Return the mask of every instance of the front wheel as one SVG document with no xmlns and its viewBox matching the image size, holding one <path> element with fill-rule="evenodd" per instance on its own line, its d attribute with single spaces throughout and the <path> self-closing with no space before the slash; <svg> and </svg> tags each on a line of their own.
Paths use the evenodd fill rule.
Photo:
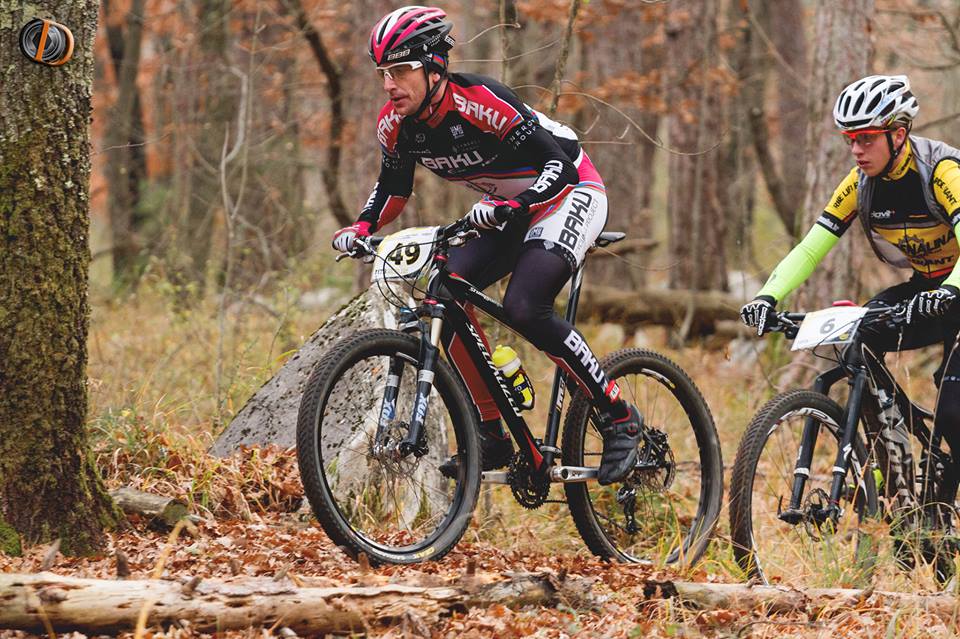
<svg viewBox="0 0 960 639">
<path fill-rule="evenodd" d="M 878 509 L 875 475 L 868 465 L 866 450 L 859 436 L 854 440 L 837 518 L 830 515 L 830 491 L 844 420 L 843 411 L 837 403 L 821 393 L 797 389 L 774 397 L 755 416 L 740 442 L 731 479 L 730 522 L 735 558 L 748 576 L 766 583 L 811 587 L 863 587 L 869 582 L 875 565 L 877 550 L 876 527 L 869 524 Z M 806 423 L 817 432 L 809 468 L 797 470 L 796 465 Z M 798 510 L 787 512 L 795 477 L 798 472 L 807 479 Z"/>
<path fill-rule="evenodd" d="M 479 489 L 480 475 L 476 415 L 459 380 L 445 361 L 437 360 L 433 388 L 429 398 L 420 453 L 399 453 L 415 407 L 420 340 L 396 331 L 377 329 L 362 331 L 337 343 L 317 364 L 308 380 L 300 406 L 297 428 L 297 456 L 304 489 L 316 517 L 328 536 L 355 556 L 363 551 L 373 563 L 408 564 L 442 557 L 459 541 L 471 519 Z M 442 475 L 437 467 L 455 453 L 460 461 L 457 477 L 450 479 Z M 388 386 L 398 390 L 393 400 L 387 393 Z"/>
<path fill-rule="evenodd" d="M 621 483 L 607 486 L 592 483 L 567 483 L 565 487 L 569 508 L 580 535 L 593 553 L 600 557 L 621 561 L 666 564 L 692 564 L 704 553 L 719 517 L 723 491 L 723 468 L 717 432 L 707 404 L 695 385 L 679 366 L 657 353 L 639 349 L 625 349 L 609 355 L 601 364 L 608 377 L 619 385 L 623 399 L 635 405 L 645 420 L 637 469 Z M 563 435 L 563 459 L 565 465 L 598 467 L 603 441 L 598 430 L 599 417 L 584 394 L 577 391 L 565 421 Z"/>
</svg>

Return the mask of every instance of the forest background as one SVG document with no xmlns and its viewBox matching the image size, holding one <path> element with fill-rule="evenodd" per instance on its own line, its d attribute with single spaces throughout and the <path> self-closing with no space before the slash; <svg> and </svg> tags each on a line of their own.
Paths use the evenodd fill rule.
<svg viewBox="0 0 960 639">
<path fill-rule="evenodd" d="M 297 491 L 283 456 L 215 462 L 202 454 L 248 398 L 327 317 L 357 292 L 369 274 L 350 260 L 335 264 L 329 241 L 334 230 L 353 222 L 380 169 L 374 122 L 385 96 L 365 50 L 369 28 L 398 2 L 302 0 L 102 0 L 94 49 L 90 239 L 89 429 L 98 464 L 110 485 L 128 484 L 172 494 L 215 516 L 261 518 Z M 638 0 L 438 1 L 455 21 L 452 70 L 489 74 L 511 85 L 527 103 L 574 127 L 606 182 L 610 203 L 608 229 L 628 232 L 628 250 L 590 264 L 586 287 L 619 287 L 626 301 L 652 290 L 721 291 L 731 314 L 754 293 L 779 258 L 805 233 L 852 162 L 829 117 L 834 98 L 844 84 L 869 73 L 907 73 L 922 107 L 914 133 L 960 144 L 960 6 L 949 0 L 673 0 L 658 3 Z M 633 343 L 665 350 L 689 370 L 711 402 L 729 464 L 748 418 L 776 389 L 807 380 L 812 367 L 791 368 L 782 344 L 772 349 L 742 335 L 717 338 L 715 321 L 698 330 L 682 313 L 658 326 L 627 326 L 595 315 L 584 330 L 601 353 Z M 809 308 L 841 297 L 859 300 L 902 276 L 873 268 L 866 243 L 851 231 L 792 304 Z M 466 212 L 476 196 L 420 171 L 407 209 L 393 228 L 450 221 Z M 522 535 L 503 534 L 521 524 L 488 514 L 474 539 L 489 548 L 509 539 L 519 552 L 535 552 L 539 522 Z M 934 397 L 929 378 L 937 353 L 898 359 L 899 371 L 911 370 L 921 399 Z M 721 544 L 706 572 L 728 575 L 721 529 Z M 546 364 L 534 368 L 534 381 L 548 385 Z M 582 554 L 578 539 L 571 538 L 559 551 Z M 577 10 L 571 38 L 566 35 L 572 7 Z"/>
</svg>

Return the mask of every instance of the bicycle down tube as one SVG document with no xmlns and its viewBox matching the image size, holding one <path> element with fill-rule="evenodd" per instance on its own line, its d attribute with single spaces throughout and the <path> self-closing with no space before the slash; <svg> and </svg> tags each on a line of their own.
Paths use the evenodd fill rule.
<svg viewBox="0 0 960 639">
<path fill-rule="evenodd" d="M 560 450 L 556 445 L 559 433 L 561 409 L 568 380 L 567 374 L 558 367 L 554 376 L 551 397 L 551 404 L 544 441 L 538 445 L 506 383 L 494 365 L 479 328 L 474 325 L 465 309 L 465 304 L 471 304 L 515 332 L 519 332 L 509 321 L 501 304 L 488 297 L 467 281 L 446 271 L 443 256 L 434 261 L 438 269 L 428 286 L 427 293 L 419 312 L 430 317 L 430 334 L 421 336 L 420 371 L 418 375 L 417 395 L 408 433 L 402 445 L 402 454 L 422 454 L 421 432 L 427 409 L 432 380 L 433 367 L 439 354 L 439 338 L 442 322 L 447 321 L 476 368 L 515 440 L 536 470 L 545 472 L 551 467 Z M 583 270 L 581 266 L 574 274 L 565 318 L 574 323 L 581 289 Z M 388 402 L 386 396 L 383 409 L 387 410 Z"/>
</svg>

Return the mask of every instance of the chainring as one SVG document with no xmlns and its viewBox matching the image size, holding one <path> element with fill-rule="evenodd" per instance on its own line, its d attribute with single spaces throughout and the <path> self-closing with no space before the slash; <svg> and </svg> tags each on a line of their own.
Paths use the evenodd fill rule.
<svg viewBox="0 0 960 639">
<path fill-rule="evenodd" d="M 537 509 L 545 503 L 549 494 L 550 484 L 546 478 L 538 477 L 528 460 L 519 450 L 514 455 L 510 464 L 507 477 L 513 496 L 520 505 L 527 509 Z"/>
</svg>

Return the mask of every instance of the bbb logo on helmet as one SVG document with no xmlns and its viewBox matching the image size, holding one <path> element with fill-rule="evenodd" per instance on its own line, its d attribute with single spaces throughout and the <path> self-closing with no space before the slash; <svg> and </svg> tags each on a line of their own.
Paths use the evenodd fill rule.
<svg viewBox="0 0 960 639">
<path fill-rule="evenodd" d="M 391 53 L 386 57 L 386 60 L 393 60 L 407 56 L 410 52 L 410 48 Z"/>
</svg>

